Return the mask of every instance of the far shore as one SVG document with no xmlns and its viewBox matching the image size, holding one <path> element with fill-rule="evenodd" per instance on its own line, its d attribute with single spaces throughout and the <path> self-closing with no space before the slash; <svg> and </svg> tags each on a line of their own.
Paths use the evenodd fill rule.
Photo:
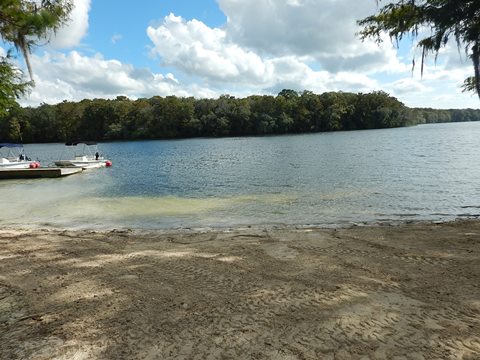
<svg viewBox="0 0 480 360">
<path fill-rule="evenodd" d="M 366 359 L 480 359 L 480 220 L 463 220 L 443 223 L 424 222 L 391 226 L 383 225 L 330 229 L 296 226 L 245 227 L 233 229 L 150 231 L 37 230 L 14 228 L 0 230 L 0 359 Z"/>
</svg>

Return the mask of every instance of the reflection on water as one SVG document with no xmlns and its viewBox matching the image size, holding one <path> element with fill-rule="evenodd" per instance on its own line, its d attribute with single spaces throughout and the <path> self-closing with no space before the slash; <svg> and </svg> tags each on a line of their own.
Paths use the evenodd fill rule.
<svg viewBox="0 0 480 360">
<path fill-rule="evenodd" d="M 113 162 L 113 168 L 92 170 L 66 178 L 57 179 L 2 181 L 0 185 L 0 198 L 2 202 L 0 225 L 45 226 L 76 228 L 160 228 L 226 226 L 261 224 L 335 225 L 363 222 L 452 219 L 461 216 L 477 216 L 480 211 L 480 167 L 477 152 L 480 142 L 480 123 L 459 123 L 420 126 L 410 128 L 272 137 L 127 142 L 102 144 L 101 149 Z M 41 160 L 44 165 L 54 161 L 63 150 L 61 144 L 26 145 L 26 151 Z"/>
</svg>

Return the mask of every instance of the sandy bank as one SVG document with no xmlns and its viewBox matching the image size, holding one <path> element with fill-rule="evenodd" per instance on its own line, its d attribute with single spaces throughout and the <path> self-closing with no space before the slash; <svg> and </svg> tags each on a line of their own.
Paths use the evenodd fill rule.
<svg viewBox="0 0 480 360">
<path fill-rule="evenodd" d="M 480 359 L 480 221 L 467 221 L 442 224 L 420 224 L 396 226 L 359 227 L 339 230 L 310 229 L 267 230 L 255 229 L 213 232 L 154 233 L 150 234 L 4 230 L 0 231 L 0 359 L 357 359 Z"/>
</svg>

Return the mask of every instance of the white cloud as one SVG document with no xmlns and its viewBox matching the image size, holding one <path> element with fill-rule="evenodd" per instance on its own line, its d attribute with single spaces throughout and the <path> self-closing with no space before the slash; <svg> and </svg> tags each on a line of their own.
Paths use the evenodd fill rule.
<svg viewBox="0 0 480 360">
<path fill-rule="evenodd" d="M 111 41 L 114 45 L 115 44 L 121 40 L 122 40 L 123 36 L 120 34 L 114 34 L 111 39 Z"/>
<path fill-rule="evenodd" d="M 359 29 L 355 22 L 377 11 L 375 2 L 368 0 L 361 0 L 353 2 L 349 0 L 328 0 L 320 2 L 315 0 L 217 0 L 228 19 L 223 29 L 225 42 L 235 44 L 246 51 L 255 53 L 267 64 L 276 63 L 281 59 L 290 58 L 297 65 L 288 67 L 274 66 L 270 79 L 270 89 L 277 90 L 282 86 L 296 88 L 305 88 L 320 92 L 332 90 L 355 91 L 366 91 L 387 89 L 411 106 L 420 106 L 418 98 L 426 103 L 441 107 L 454 105 L 452 101 L 445 101 L 445 97 L 436 97 L 435 93 L 451 92 L 451 97 L 458 100 L 458 106 L 468 104 L 478 107 L 477 101 L 466 94 L 459 94 L 459 87 L 465 77 L 471 74 L 469 61 L 459 61 L 459 55 L 456 46 L 450 46 L 441 51 L 440 58 L 444 59 L 443 63 L 431 64 L 432 56 L 428 60 L 423 77 L 420 79 L 418 64 L 415 74 L 415 79 L 411 78 L 411 56 L 402 58 L 387 36 L 383 37 L 383 43 L 379 46 L 371 41 L 361 42 L 355 34 Z M 320 70 L 314 71 L 308 64 L 316 64 Z"/>
<path fill-rule="evenodd" d="M 219 0 L 219 5 L 228 18 L 225 30 L 230 40 L 242 46 L 253 50 L 262 55 L 275 56 L 293 55 L 303 57 L 308 56 L 320 63 L 325 70 L 332 72 L 375 69 L 375 71 L 384 70 L 394 71 L 399 69 L 399 65 L 396 59 L 396 53 L 389 41 L 385 42 L 379 47 L 372 41 L 361 42 L 355 34 L 360 31 L 355 22 L 373 13 L 376 9 L 375 2 L 370 0 L 327 0 L 323 1 L 311 0 L 280 0 L 276 1 L 266 0 Z"/>
<path fill-rule="evenodd" d="M 261 78 L 265 73 L 265 67 L 260 57 L 252 52 L 243 50 L 235 44 L 227 42 L 225 32 L 220 29 L 212 29 L 201 22 L 196 20 L 187 21 L 170 13 L 159 28 L 148 27 L 147 34 L 155 45 L 154 52 L 160 56 L 165 65 L 176 67 L 188 74 L 218 80 L 238 81 L 256 79 Z"/>
<path fill-rule="evenodd" d="M 471 65 L 459 62 L 456 66 L 452 66 L 452 60 L 458 53 L 446 49 L 442 55 L 440 55 L 436 63 L 432 57 L 427 58 L 425 62 L 423 76 L 421 75 L 420 64 L 417 63 L 415 70 L 411 73 L 402 77 L 390 83 L 386 83 L 382 84 L 384 89 L 400 99 L 408 106 L 417 107 L 452 108 L 466 108 L 464 107 L 479 108 L 478 97 L 469 93 L 462 93 L 462 88 L 463 80 L 472 74 Z"/>
<path fill-rule="evenodd" d="M 287 87 L 302 90 L 307 88 L 311 90 L 322 90 L 343 89 L 338 85 L 345 84 L 343 90 L 371 90 L 376 87 L 375 82 L 360 74 L 341 71 L 337 73 L 331 73 L 324 70 L 315 71 L 304 61 L 310 59 L 292 55 L 280 55 L 275 57 L 261 56 L 253 51 L 247 50 L 230 41 L 226 31 L 218 28 L 211 28 L 196 20 L 187 21 L 180 17 L 171 14 L 165 18 L 163 23 L 156 28 L 149 26 L 146 32 L 154 44 L 153 52 L 161 58 L 163 64 L 174 67 L 191 76 L 199 77 L 212 86 L 237 89 L 241 86 L 249 88 L 251 92 L 273 91 L 280 90 Z"/>
<path fill-rule="evenodd" d="M 409 89 L 408 80 L 403 79 L 396 82 L 396 89 L 392 89 L 388 84 L 383 87 L 392 94 L 397 97 L 408 106 L 413 107 L 429 107 L 442 109 L 463 108 L 478 108 L 478 95 L 461 93 L 460 87 L 454 83 L 446 83 L 443 81 L 431 82 L 419 81 L 421 82 L 414 81 Z M 404 90 L 401 86 L 405 86 Z"/>
<path fill-rule="evenodd" d="M 92 57 L 84 56 L 74 50 L 67 54 L 55 53 L 46 53 L 42 56 L 32 55 L 32 64 L 36 70 L 34 74 L 35 86 L 31 94 L 21 101 L 23 105 L 36 105 L 43 102 L 48 103 L 56 103 L 66 100 L 79 101 L 85 98 L 114 98 L 119 95 L 124 95 L 132 98 L 149 97 L 156 95 L 165 96 L 169 95 L 206 97 L 217 96 L 217 94 L 207 89 L 203 89 L 195 85 L 182 85 L 171 72 L 165 75 L 153 73 L 149 70 L 144 68 L 137 68 L 128 64 L 124 64 L 117 60 L 106 60 L 99 54 Z"/>
<path fill-rule="evenodd" d="M 106 59 L 100 55 L 88 56 L 72 51 L 66 54 L 50 53 L 32 58 L 37 86 L 26 103 L 55 102 L 97 97 L 109 98 L 124 95 L 134 98 L 167 95 L 213 97 L 226 93 L 236 96 L 246 96 L 252 94 L 275 94 L 284 88 L 317 92 L 334 91 L 366 92 L 376 90 L 386 90 L 410 106 L 448 107 L 458 100 L 458 107 L 465 105 L 478 107 L 478 100 L 458 91 L 460 84 L 471 72 L 469 61 L 459 62 L 457 49 L 452 47 L 441 51 L 442 62 L 434 64 L 429 57 L 422 80 L 420 79 L 418 63 L 413 78 L 411 72 L 411 60 L 414 53 L 396 49 L 387 37 L 380 47 L 371 41 L 362 42 L 354 35 L 358 30 L 356 21 L 376 11 L 374 0 L 323 0 L 217 0 L 227 19 L 223 27 L 211 27 L 196 19 L 187 20 L 173 14 L 168 15 L 157 25 L 147 27 L 147 34 L 153 44 L 151 51 L 167 69 L 161 74 L 112 59 Z M 72 24 L 64 33 L 72 35 L 71 44 L 78 43 L 87 30 L 90 0 L 76 0 L 77 7 Z M 114 43 L 121 39 L 121 35 L 116 34 L 110 39 Z"/>
<path fill-rule="evenodd" d="M 79 44 L 83 37 L 87 34 L 89 23 L 89 13 L 91 0 L 74 0 L 74 7 L 70 15 L 70 19 L 68 23 L 51 36 L 50 46 L 54 48 L 70 48 Z"/>
<path fill-rule="evenodd" d="M 287 0 L 286 4 L 293 7 L 301 6 L 302 4 L 300 0 Z"/>
<path fill-rule="evenodd" d="M 425 84 L 418 80 L 413 78 L 404 78 L 394 82 L 391 86 L 394 94 L 403 95 L 401 94 L 418 93 L 430 92 L 434 89 L 425 85 Z"/>
<path fill-rule="evenodd" d="M 64 100 L 79 101 L 85 98 L 114 98 L 119 95 L 124 95 L 132 98 L 175 95 L 180 96 L 194 96 L 198 98 L 214 98 L 223 93 L 229 93 L 236 96 L 245 96 L 255 93 L 277 93 L 284 88 L 309 89 L 319 93 L 332 90 L 355 91 L 370 91 L 378 88 L 378 84 L 364 75 L 347 73 L 331 74 L 325 71 L 314 71 L 306 65 L 293 57 L 280 58 L 269 61 L 266 66 L 271 72 L 264 82 L 252 87 L 241 86 L 237 88 L 233 86 L 227 91 L 223 88 L 215 88 L 206 83 L 182 82 L 171 73 L 161 74 L 152 73 L 148 68 L 137 68 L 129 64 L 124 64 L 117 60 L 109 60 L 98 54 L 90 57 L 81 54 L 76 51 L 72 51 L 67 54 L 46 52 L 43 56 L 33 55 L 31 59 L 33 65 L 36 70 L 34 74 L 35 86 L 31 94 L 21 101 L 23 105 L 37 105 L 41 103 L 57 103 Z"/>
</svg>

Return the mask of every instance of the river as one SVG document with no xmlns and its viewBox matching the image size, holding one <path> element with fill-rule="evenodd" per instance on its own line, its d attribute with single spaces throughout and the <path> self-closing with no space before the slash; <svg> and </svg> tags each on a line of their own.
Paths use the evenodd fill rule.
<svg viewBox="0 0 480 360">
<path fill-rule="evenodd" d="M 0 181 L 0 197 L 1 201 L 0 226 L 45 227 L 76 229 L 164 229 L 274 225 L 343 226 L 353 224 L 417 221 L 441 221 L 480 215 L 480 122 L 425 125 L 405 128 L 264 137 L 121 142 L 100 144 L 100 151 L 114 163 L 112 168 L 86 170 L 81 174 L 58 179 Z M 29 144 L 24 147 L 28 156 L 39 159 L 44 166 L 58 159 L 63 149 L 63 144 Z"/>
</svg>

